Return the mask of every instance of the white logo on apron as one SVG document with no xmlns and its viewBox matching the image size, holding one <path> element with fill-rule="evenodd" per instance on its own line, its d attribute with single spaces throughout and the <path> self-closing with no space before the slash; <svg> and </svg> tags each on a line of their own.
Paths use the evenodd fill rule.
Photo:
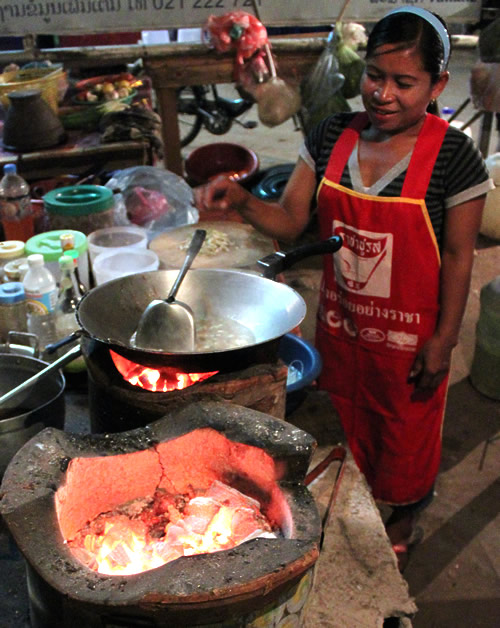
<svg viewBox="0 0 500 628">
<path fill-rule="evenodd" d="M 389 233 L 378 233 L 357 229 L 337 220 L 333 220 L 333 234 L 341 236 L 343 240 L 343 246 L 333 257 L 335 274 L 337 282 L 348 291 L 364 295 L 386 298 L 390 297 L 391 276 L 393 247 L 393 235 Z"/>
</svg>

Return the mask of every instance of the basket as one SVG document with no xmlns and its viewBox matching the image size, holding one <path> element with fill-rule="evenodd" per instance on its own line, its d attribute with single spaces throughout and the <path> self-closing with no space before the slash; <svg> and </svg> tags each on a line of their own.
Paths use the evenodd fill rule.
<svg viewBox="0 0 500 628">
<path fill-rule="evenodd" d="M 32 89 L 38 89 L 42 92 L 42 97 L 51 107 L 58 114 L 58 103 L 64 94 L 67 85 L 66 80 L 66 74 L 63 70 L 63 66 L 52 66 L 50 67 L 40 67 L 26 68 L 13 72 L 5 72 L 0 75 L 0 102 L 6 110 L 9 106 L 10 102 L 7 95 L 11 92 Z"/>
</svg>

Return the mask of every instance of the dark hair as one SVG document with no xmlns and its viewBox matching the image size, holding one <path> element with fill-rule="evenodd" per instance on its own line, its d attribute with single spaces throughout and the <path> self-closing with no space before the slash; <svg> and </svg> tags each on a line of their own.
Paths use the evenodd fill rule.
<svg viewBox="0 0 500 628">
<path fill-rule="evenodd" d="M 366 59 L 376 55 L 376 48 L 386 44 L 398 44 L 400 49 L 406 49 L 414 47 L 420 53 L 425 71 L 429 73 L 433 84 L 437 82 L 444 69 L 444 47 L 441 38 L 434 27 L 426 20 L 417 15 L 410 13 L 402 12 L 387 15 L 376 23 L 368 38 L 366 53 Z M 434 14 L 443 24 L 447 28 L 444 20 L 439 16 Z"/>
</svg>

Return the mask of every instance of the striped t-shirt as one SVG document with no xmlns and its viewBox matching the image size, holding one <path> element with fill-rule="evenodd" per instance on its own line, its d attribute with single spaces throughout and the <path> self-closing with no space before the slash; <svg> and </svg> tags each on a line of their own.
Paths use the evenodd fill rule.
<svg viewBox="0 0 500 628">
<path fill-rule="evenodd" d="M 438 244 L 442 245 L 443 222 L 446 209 L 485 194 L 495 186 L 489 176 L 483 158 L 471 138 L 461 131 L 450 125 L 446 133 L 435 164 L 425 199 L 426 204 Z M 332 148 L 342 132 L 356 114 L 350 112 L 335 114 L 326 118 L 309 133 L 300 151 L 300 156 L 315 172 L 318 186 L 324 176 Z M 400 197 L 411 153 L 406 156 L 369 189 L 363 186 L 358 164 L 356 146 L 343 172 L 340 183 L 347 188 L 376 196 L 391 197 Z"/>
</svg>

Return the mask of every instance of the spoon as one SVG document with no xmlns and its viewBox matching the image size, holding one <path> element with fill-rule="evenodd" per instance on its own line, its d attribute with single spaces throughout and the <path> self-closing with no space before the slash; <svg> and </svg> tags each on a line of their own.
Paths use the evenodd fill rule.
<svg viewBox="0 0 500 628">
<path fill-rule="evenodd" d="M 176 295 L 185 276 L 201 248 L 206 236 L 206 231 L 197 228 L 187 250 L 186 256 L 181 267 L 178 275 L 165 300 L 157 299 L 151 301 L 142 314 L 135 332 L 131 339 L 131 343 L 139 349 L 172 352 L 194 352 L 195 340 L 195 329 L 193 313 L 189 306 L 175 299 Z"/>
</svg>

